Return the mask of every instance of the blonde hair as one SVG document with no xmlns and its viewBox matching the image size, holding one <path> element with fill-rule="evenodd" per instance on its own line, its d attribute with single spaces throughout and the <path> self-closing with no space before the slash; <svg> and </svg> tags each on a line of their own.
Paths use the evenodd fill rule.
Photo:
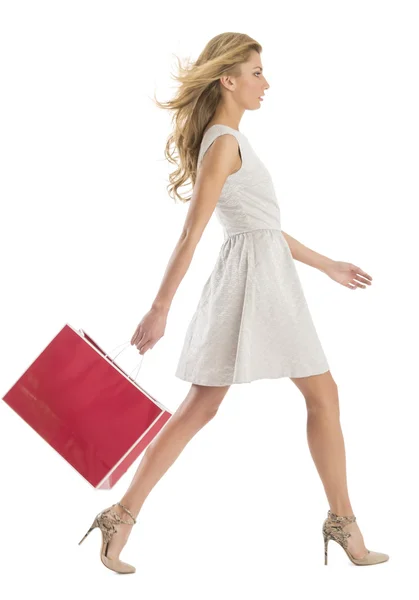
<svg viewBox="0 0 419 600">
<path fill-rule="evenodd" d="M 178 193 L 178 189 L 190 179 L 193 187 L 196 181 L 197 161 L 203 133 L 214 114 L 221 97 L 221 92 L 219 80 L 221 76 L 228 75 L 239 76 L 241 72 L 241 64 L 248 61 L 252 50 L 262 53 L 261 45 L 246 34 L 227 32 L 216 36 L 209 41 L 195 62 L 188 62 L 183 67 L 178 57 L 179 74 L 173 76 L 180 84 L 174 97 L 167 102 L 159 102 L 154 94 L 154 99 L 158 107 L 173 111 L 172 121 L 174 128 L 167 140 L 165 148 L 165 158 L 171 163 L 177 165 L 177 169 L 169 175 L 168 194 L 176 201 L 177 197 L 182 203 L 191 200 L 191 196 L 184 198 Z"/>
</svg>

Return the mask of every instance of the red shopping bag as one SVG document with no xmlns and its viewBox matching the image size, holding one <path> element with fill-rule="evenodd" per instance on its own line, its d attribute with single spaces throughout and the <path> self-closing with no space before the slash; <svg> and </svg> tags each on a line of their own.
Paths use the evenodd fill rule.
<svg viewBox="0 0 419 600">
<path fill-rule="evenodd" d="M 99 489 L 111 489 L 172 416 L 172 413 L 142 388 L 116 364 L 108 356 L 83 330 L 77 331 L 67 323 L 2 399 L 94 487 Z M 126 348 L 131 342 L 125 342 Z"/>
</svg>

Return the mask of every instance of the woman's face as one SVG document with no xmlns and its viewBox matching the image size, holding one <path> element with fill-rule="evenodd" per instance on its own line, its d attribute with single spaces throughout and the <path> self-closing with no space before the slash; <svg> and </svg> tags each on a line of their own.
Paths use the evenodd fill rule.
<svg viewBox="0 0 419 600">
<path fill-rule="evenodd" d="M 235 83 L 235 89 L 234 93 L 236 101 L 240 103 L 245 109 L 254 109 L 260 107 L 262 100 L 259 98 L 264 95 L 266 89 L 270 87 L 263 73 L 263 66 L 259 52 L 253 51 L 249 60 L 241 65 L 242 75 L 234 79 Z"/>
</svg>

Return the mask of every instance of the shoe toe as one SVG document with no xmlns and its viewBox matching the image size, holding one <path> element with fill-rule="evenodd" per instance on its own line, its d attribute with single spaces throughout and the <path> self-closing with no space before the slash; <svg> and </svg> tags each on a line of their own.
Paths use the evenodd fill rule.
<svg viewBox="0 0 419 600">
<path fill-rule="evenodd" d="M 122 573 L 134 573 L 136 572 L 136 568 L 134 566 L 124 562 L 120 562 L 119 565 L 121 574 Z"/>
<path fill-rule="evenodd" d="M 361 559 L 356 560 L 357 564 L 364 565 L 369 565 L 381 563 L 386 561 L 390 558 L 388 554 L 372 551 L 368 551 L 367 555 Z"/>
<path fill-rule="evenodd" d="M 104 565 L 110 569 L 119 573 L 125 574 L 128 573 L 135 573 L 136 569 L 134 566 L 119 560 L 120 559 L 111 559 L 103 555 L 101 558 Z"/>
<path fill-rule="evenodd" d="M 375 563 L 385 562 L 385 561 L 389 560 L 389 555 L 385 553 L 370 551 L 371 558 L 373 558 Z"/>
</svg>

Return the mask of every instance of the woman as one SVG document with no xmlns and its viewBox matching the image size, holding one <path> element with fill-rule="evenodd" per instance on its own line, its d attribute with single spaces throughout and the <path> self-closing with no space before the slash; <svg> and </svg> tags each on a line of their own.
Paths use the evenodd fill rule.
<svg viewBox="0 0 419 600">
<path fill-rule="evenodd" d="M 179 169 L 170 176 L 172 197 L 184 200 L 176 190 L 190 178 L 194 187 L 183 230 L 153 304 L 136 329 L 131 341 L 143 355 L 163 336 L 170 304 L 190 264 L 197 244 L 214 210 L 223 227 L 225 238 L 213 271 L 207 281 L 185 337 L 176 376 L 193 384 L 184 401 L 147 449 L 130 486 L 120 501 L 98 514 L 91 528 L 99 527 L 103 534 L 101 557 L 105 566 L 119 572 L 135 572 L 135 568 L 121 561 L 119 557 L 146 497 L 196 433 L 212 419 L 231 385 L 263 378 L 290 377 L 305 397 L 308 412 L 307 431 L 309 448 L 324 487 L 330 508 L 323 524 L 326 565 L 328 540 L 333 540 L 343 547 L 354 565 L 371 565 L 388 560 L 388 555 L 367 550 L 350 503 L 347 487 L 344 442 L 340 425 L 338 392 L 310 315 L 293 259 L 319 269 L 335 281 L 351 289 L 371 285 L 372 277 L 355 265 L 330 259 L 309 249 L 281 230 L 280 212 L 270 175 L 238 127 L 244 111 L 259 109 L 268 83 L 263 73 L 261 58 L 262 47 L 246 34 L 224 33 L 212 39 L 194 64 L 177 77 L 181 84 L 175 98 L 170 102 L 158 106 L 174 110 L 176 126 L 166 145 L 166 158 L 175 163 L 170 148 L 174 143 L 180 159 Z"/>
</svg>

